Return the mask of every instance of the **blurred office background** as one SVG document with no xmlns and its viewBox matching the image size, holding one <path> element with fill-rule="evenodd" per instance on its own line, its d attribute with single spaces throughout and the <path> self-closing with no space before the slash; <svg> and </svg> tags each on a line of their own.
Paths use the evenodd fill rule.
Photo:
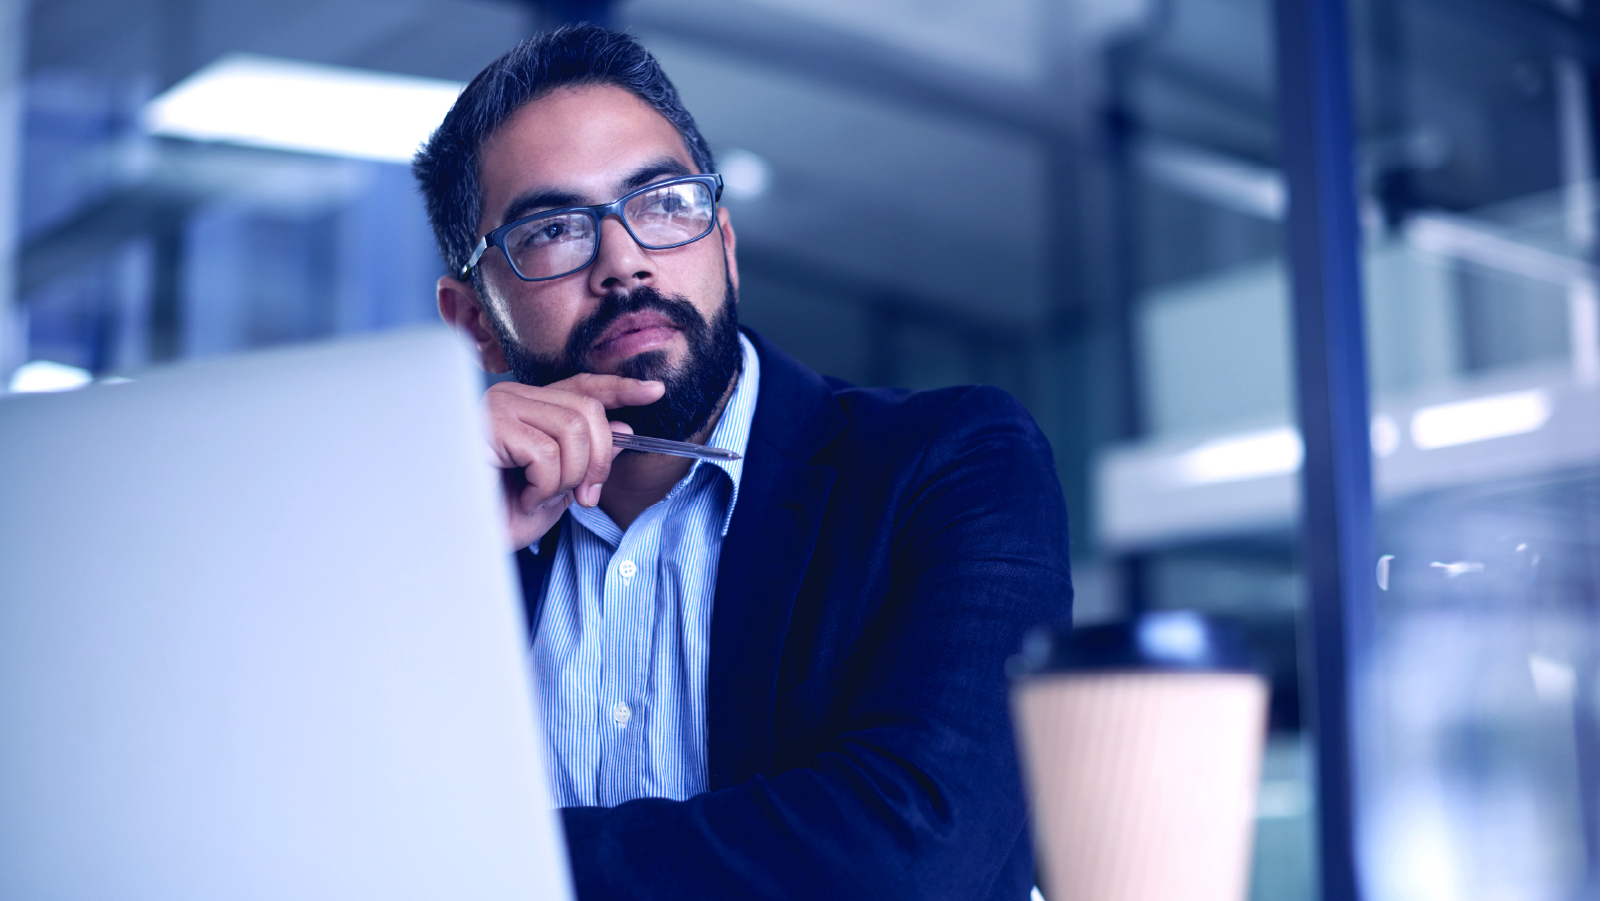
<svg viewBox="0 0 1601 901">
<path fill-rule="evenodd" d="M 1254 638 L 1273 670 L 1272 732 L 1259 806 L 1253 898 L 1313 899 L 1319 885 L 1307 649 L 1315 647 L 1296 550 L 1299 468 L 1272 0 L 547 0 L 0 0 L 0 383 L 15 391 L 62 388 L 182 359 L 432 322 L 439 261 L 404 160 L 416 139 L 360 117 L 399 97 L 387 120 L 438 115 L 460 84 L 525 34 L 584 17 L 630 29 L 660 58 L 717 153 L 740 242 L 742 319 L 820 370 L 849 380 L 917 388 L 978 381 L 1015 393 L 1050 434 L 1072 517 L 1079 620 L 1111 620 L 1152 608 L 1191 608 L 1236 619 Z M 1597 896 L 1597 16 L 1595 0 L 1349 0 L 1377 514 L 1372 641 L 1349 679 L 1357 723 L 1355 844 L 1369 899 L 1573 899 Z M 375 97 L 311 125 L 320 97 Z"/>
</svg>

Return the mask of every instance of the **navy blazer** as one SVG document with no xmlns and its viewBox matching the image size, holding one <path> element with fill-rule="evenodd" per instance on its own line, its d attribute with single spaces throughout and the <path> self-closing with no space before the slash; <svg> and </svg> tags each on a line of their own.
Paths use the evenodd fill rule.
<svg viewBox="0 0 1601 901">
<path fill-rule="evenodd" d="M 1066 511 L 1047 442 L 1022 405 L 997 388 L 971 387 L 919 392 L 857 388 L 819 375 L 749 331 L 761 359 L 761 381 L 738 502 L 720 557 L 707 670 L 709 791 L 685 801 L 640 798 L 612 808 L 568 808 L 561 811 L 579 899 L 1026 899 L 1034 871 L 1002 666 L 1029 626 L 1071 618 Z M 538 554 L 517 554 L 533 624 L 558 530 L 551 529 Z"/>
</svg>

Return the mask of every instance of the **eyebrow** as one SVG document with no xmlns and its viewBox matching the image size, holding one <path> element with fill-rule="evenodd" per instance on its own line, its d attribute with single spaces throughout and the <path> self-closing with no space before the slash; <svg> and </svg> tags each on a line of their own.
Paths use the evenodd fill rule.
<svg viewBox="0 0 1601 901">
<path fill-rule="evenodd" d="M 585 205 L 585 198 L 574 191 L 558 188 L 537 188 L 513 199 L 506 208 L 501 219 L 502 225 L 540 211 Z M 620 182 L 621 194 L 626 194 L 663 178 L 685 176 L 695 174 L 681 162 L 670 157 L 664 157 L 645 164 L 632 172 Z"/>
<path fill-rule="evenodd" d="M 694 174 L 689 168 L 679 161 L 667 156 L 650 162 L 631 173 L 620 185 L 624 194 L 666 177 L 679 177 Z"/>
<path fill-rule="evenodd" d="M 544 187 L 519 196 L 510 203 L 503 214 L 501 221 L 502 225 L 539 211 L 582 205 L 585 198 L 572 191 Z"/>
</svg>

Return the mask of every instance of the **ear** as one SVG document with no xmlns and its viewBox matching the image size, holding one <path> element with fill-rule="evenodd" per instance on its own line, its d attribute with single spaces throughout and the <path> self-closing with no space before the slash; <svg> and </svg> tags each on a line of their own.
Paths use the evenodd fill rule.
<svg viewBox="0 0 1601 901">
<path fill-rule="evenodd" d="M 729 278 L 734 287 L 737 299 L 740 284 L 736 253 L 736 236 L 730 220 L 730 215 L 726 207 L 718 207 L 718 223 Z"/>
<path fill-rule="evenodd" d="M 499 374 L 508 371 L 502 347 L 473 285 L 448 276 L 443 276 L 438 281 L 436 290 L 440 314 L 447 323 L 470 339 L 478 351 L 480 364 L 487 372 Z"/>
</svg>

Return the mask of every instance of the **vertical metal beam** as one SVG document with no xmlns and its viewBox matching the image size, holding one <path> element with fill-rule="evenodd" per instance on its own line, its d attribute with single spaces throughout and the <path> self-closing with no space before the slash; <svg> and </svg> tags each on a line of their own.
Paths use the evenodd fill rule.
<svg viewBox="0 0 1601 901">
<path fill-rule="evenodd" d="M 1093 479 L 1095 450 L 1103 438 L 1097 416 L 1095 389 L 1099 387 L 1089 355 L 1093 297 L 1087 277 L 1085 234 L 1080 218 L 1084 200 L 1083 169 L 1086 155 L 1082 144 L 1062 138 L 1045 138 L 1038 142 L 1043 163 L 1043 215 L 1039 227 L 1043 230 L 1044 242 L 1038 264 L 1049 326 L 1036 351 L 1042 361 L 1055 360 L 1049 380 L 1054 382 L 1054 396 L 1046 422 L 1067 506 L 1075 554 L 1093 555 Z M 1030 400 L 1037 418 L 1043 403 L 1052 392 L 1037 392 Z"/>
<path fill-rule="evenodd" d="M 1277 54 L 1282 161 L 1289 187 L 1287 242 L 1290 252 L 1298 413 L 1305 449 L 1302 477 L 1302 563 L 1309 583 L 1314 725 L 1317 744 L 1318 822 L 1322 901 L 1356 901 L 1360 895 L 1356 842 L 1358 792 L 1354 762 L 1359 722 L 1353 713 L 1352 674 L 1358 672 L 1372 630 L 1373 516 L 1368 395 L 1362 302 L 1362 264 L 1355 159 L 1356 153 L 1347 12 L 1345 0 L 1276 0 Z"/>
<path fill-rule="evenodd" d="M 182 358 L 185 346 L 184 293 L 187 207 L 178 206 L 161 213 L 150 233 L 152 243 L 151 298 L 145 324 L 146 358 L 150 363 L 168 363 Z M 161 19 L 158 43 L 160 54 L 157 76 L 163 90 L 191 75 L 198 62 L 197 30 L 199 18 L 199 0 L 158 0 Z"/>
<path fill-rule="evenodd" d="M 28 4 L 23 0 L 0 0 L 0 393 L 4 392 L 14 369 L 26 361 L 27 346 L 26 323 L 16 291 L 20 240 L 21 180 L 23 129 L 24 84 Z"/>
<path fill-rule="evenodd" d="M 180 216 L 161 225 L 153 233 L 152 292 L 148 323 L 148 360 L 156 363 L 171 362 L 183 356 L 185 336 L 183 280 L 186 262 L 186 231 L 184 219 Z"/>
<path fill-rule="evenodd" d="M 1152 63 L 1150 50 L 1168 29 L 1172 12 L 1170 0 L 1155 1 L 1143 21 L 1106 50 L 1104 72 L 1107 106 L 1101 118 L 1101 133 L 1111 204 L 1109 212 L 1111 251 L 1108 264 L 1111 287 L 1102 318 L 1108 339 L 1114 407 L 1113 438 L 1126 441 L 1143 437 L 1151 428 L 1146 391 L 1147 369 L 1141 351 L 1139 331 L 1139 301 L 1143 290 L 1142 239 L 1145 232 L 1140 192 L 1142 174 L 1136 156 L 1143 126 L 1136 105 L 1136 77 Z M 1112 564 L 1124 616 L 1133 618 L 1151 609 L 1156 598 L 1153 584 L 1154 554 L 1144 551 L 1120 554 Z"/>
</svg>

